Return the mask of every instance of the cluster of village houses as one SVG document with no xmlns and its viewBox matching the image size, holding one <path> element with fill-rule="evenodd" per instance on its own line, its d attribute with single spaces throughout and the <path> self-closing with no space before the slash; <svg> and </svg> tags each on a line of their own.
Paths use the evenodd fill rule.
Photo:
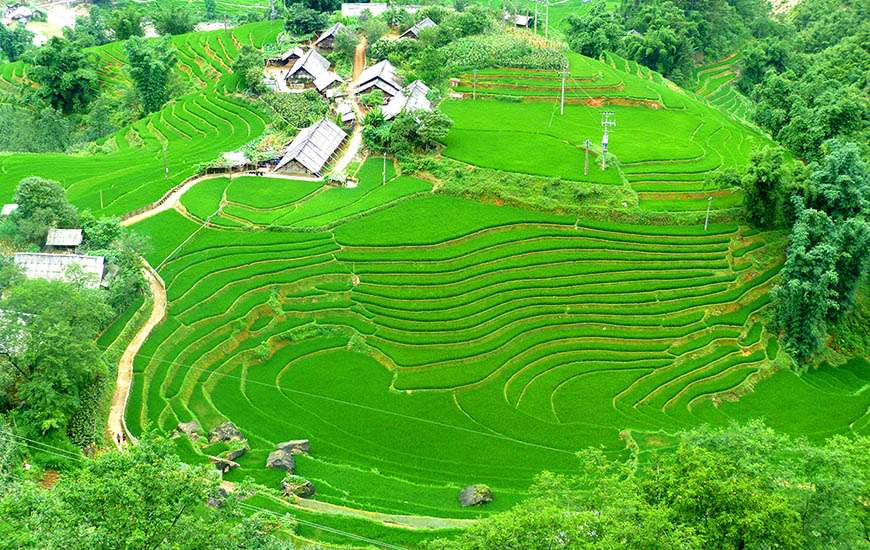
<svg viewBox="0 0 870 550">
<path fill-rule="evenodd" d="M 336 35 L 345 25 L 337 22 L 313 39 L 307 50 L 298 45 L 266 60 L 264 83 L 275 93 L 297 93 L 312 89 L 322 94 L 332 105 L 340 125 L 327 117 L 308 127 L 301 130 L 272 167 L 273 172 L 296 175 L 309 174 L 320 177 L 324 168 L 348 136 L 347 132 L 355 125 L 357 116 L 352 97 L 380 89 L 385 99 L 381 108 L 385 119 L 390 120 L 405 110 L 432 110 L 432 105 L 428 97 L 429 87 L 419 79 L 405 86 L 399 77 L 395 67 L 386 59 L 364 69 L 356 81 L 349 84 L 332 69 L 330 61 L 320 52 L 332 51 Z M 425 18 L 403 33 L 398 39 L 417 39 L 422 31 L 437 26 L 431 19 Z M 359 4 L 359 6 L 378 6 L 374 4 Z"/>
<path fill-rule="evenodd" d="M 325 167 L 348 136 L 348 132 L 356 122 L 356 116 L 350 96 L 381 90 L 385 99 L 382 109 L 385 119 L 392 119 L 405 110 L 432 110 L 432 105 L 427 96 L 429 88 L 419 79 L 405 86 L 390 61 L 383 60 L 363 70 L 356 82 L 349 86 L 342 77 L 331 70 L 331 63 L 320 53 L 332 50 L 336 33 L 344 26 L 338 22 L 317 36 L 306 50 L 298 46 L 266 60 L 265 81 L 277 93 L 297 93 L 314 88 L 331 102 L 341 126 L 327 116 L 300 132 L 270 167 L 271 172 L 296 175 L 309 174 L 320 177 Z M 39 278 L 49 280 L 69 280 L 72 266 L 82 275 L 86 286 L 95 288 L 107 286 L 112 274 L 103 257 L 78 253 L 78 248 L 82 242 L 82 229 L 50 229 L 42 252 L 15 252 L 14 261 L 28 278 Z M 416 39 L 423 29 L 434 27 L 435 23 L 426 18 L 401 35 L 400 39 Z M 232 163 L 242 164 L 246 161 L 241 153 L 235 152 L 224 155 Z M 6 204 L 0 211 L 0 217 L 6 218 L 18 208 L 16 204 Z M 375 4 L 359 4 L 363 6 L 379 6 Z"/>
</svg>

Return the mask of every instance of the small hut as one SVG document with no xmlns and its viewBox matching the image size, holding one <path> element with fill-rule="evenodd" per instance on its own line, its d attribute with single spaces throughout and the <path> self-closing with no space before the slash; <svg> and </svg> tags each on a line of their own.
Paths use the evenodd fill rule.
<svg viewBox="0 0 870 550">
<path fill-rule="evenodd" d="M 18 204 L 12 203 L 2 205 L 2 210 L 0 210 L 0 217 L 7 217 L 9 216 L 18 209 Z"/>
<path fill-rule="evenodd" d="M 422 20 L 418 22 L 411 27 L 400 35 L 400 39 L 402 38 L 413 39 L 418 39 L 421 32 L 428 28 L 433 28 L 437 26 L 428 16 Z"/>
<path fill-rule="evenodd" d="M 330 62 L 321 55 L 317 50 L 312 48 L 307 51 L 302 57 L 297 60 L 287 74 L 286 79 L 288 86 L 292 86 L 298 88 L 304 88 L 312 85 L 316 79 L 329 70 Z"/>
<path fill-rule="evenodd" d="M 83 238 L 81 229 L 57 229 L 51 228 L 48 232 L 45 245 L 47 250 L 52 250 L 72 252 L 82 243 Z"/>
<path fill-rule="evenodd" d="M 346 27 L 341 22 L 335 24 L 326 30 L 315 39 L 313 46 L 326 51 L 331 51 L 334 47 L 334 42 L 337 32 Z"/>
<path fill-rule="evenodd" d="M 355 89 L 356 94 L 361 94 L 366 93 L 375 89 L 380 89 L 388 100 L 401 92 L 402 87 L 394 66 L 388 60 L 383 60 L 376 64 L 365 69 L 361 74 Z"/>
<path fill-rule="evenodd" d="M 410 111 L 417 110 L 431 111 L 432 107 L 431 102 L 428 98 L 429 87 L 419 80 L 416 80 L 394 97 L 383 107 L 382 112 L 385 119 L 389 120 L 396 117 L 404 110 Z"/>
<path fill-rule="evenodd" d="M 348 135 L 343 130 L 327 118 L 323 119 L 309 127 L 302 129 L 293 141 L 287 148 L 284 155 L 275 167 L 274 171 L 296 175 L 309 173 L 320 177 L 323 168 Z"/>
<path fill-rule="evenodd" d="M 282 53 L 266 59 L 265 63 L 267 67 L 272 67 L 285 68 L 290 67 L 299 59 L 304 55 L 304 50 L 300 47 L 296 46 Z"/>
</svg>

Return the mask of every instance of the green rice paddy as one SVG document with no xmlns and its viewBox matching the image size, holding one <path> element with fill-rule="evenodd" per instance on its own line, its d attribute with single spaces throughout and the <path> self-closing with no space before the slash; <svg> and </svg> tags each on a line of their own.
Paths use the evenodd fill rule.
<svg viewBox="0 0 870 550">
<path fill-rule="evenodd" d="M 242 44 L 260 45 L 275 38 L 280 30 L 280 24 L 265 22 L 246 25 L 229 32 L 217 31 L 177 36 L 172 39 L 179 56 L 178 74 L 196 91 L 169 103 L 161 111 L 152 114 L 121 130 L 103 141 L 105 152 L 88 155 L 53 153 L 38 154 L 32 153 L 0 154 L 0 199 L 9 202 L 20 179 L 34 175 L 59 181 L 66 189 L 69 197 L 78 207 L 109 215 L 120 215 L 143 207 L 160 198 L 166 191 L 199 171 L 198 165 L 216 159 L 221 153 L 236 149 L 261 135 L 267 123 L 264 115 L 250 103 L 234 95 L 239 82 L 229 69 Z M 104 60 L 101 76 L 105 85 L 127 78 L 121 69 L 125 61 L 122 42 L 93 49 Z M 26 67 L 20 64 L 0 65 L 0 79 L 8 84 L 26 78 Z"/>
<path fill-rule="evenodd" d="M 624 433 L 645 446 L 692 425 L 762 417 L 782 430 L 814 437 L 870 429 L 867 369 L 847 368 L 815 372 L 802 378 L 770 368 L 773 351 L 759 317 L 768 303 L 767 292 L 778 271 L 783 244 L 779 234 L 749 232 L 738 226 L 672 227 L 622 225 L 488 205 L 431 193 L 425 182 L 389 173 L 383 185 L 381 159 L 370 159 L 360 171 L 358 188 L 346 189 L 293 180 L 213 180 L 183 200 L 188 218 L 170 210 L 136 226 L 156 243 L 148 260 L 159 269 L 168 289 L 169 313 L 138 355 L 126 422 L 135 434 L 150 426 L 171 431 L 179 421 L 198 420 L 206 429 L 230 419 L 247 435 L 252 447 L 227 479 L 252 478 L 276 489 L 281 473 L 263 466 L 275 443 L 300 437 L 311 439 L 311 456 L 298 458 L 299 474 L 313 481 L 324 502 L 387 513 L 466 518 L 504 509 L 522 499 L 533 476 L 544 469 L 566 473 L 576 467 L 576 450 L 598 445 L 614 456 L 625 452 Z M 483 510 L 461 509 L 455 500 L 458 489 L 473 482 L 493 486 L 497 500 Z M 204 229 L 200 221 L 217 211 Z"/>
<path fill-rule="evenodd" d="M 716 169 L 744 165 L 753 147 L 768 142 L 758 131 L 680 89 L 654 72 L 608 52 L 601 61 L 568 53 L 570 67 L 566 75 L 564 115 L 560 111 L 562 76 L 559 72 L 512 69 L 492 69 L 459 75 L 455 90 L 464 94 L 464 99 L 444 102 L 443 109 L 456 123 L 447 138 L 444 154 L 457 160 L 489 168 L 606 185 L 628 185 L 637 194 L 640 209 L 669 212 L 704 211 L 710 203 L 713 209 L 739 208 L 742 197 L 732 190 L 709 189 L 706 179 Z M 606 170 L 600 169 L 601 112 L 612 112 L 617 123 L 610 133 L 609 153 L 614 156 Z M 590 139 L 589 174 L 584 174 L 584 139 Z"/>
</svg>

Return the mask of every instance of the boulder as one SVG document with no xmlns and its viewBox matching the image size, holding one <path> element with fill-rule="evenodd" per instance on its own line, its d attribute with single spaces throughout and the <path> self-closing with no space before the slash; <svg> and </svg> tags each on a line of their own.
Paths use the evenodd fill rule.
<svg viewBox="0 0 870 550">
<path fill-rule="evenodd" d="M 296 476 L 289 476 L 281 481 L 281 487 L 284 495 L 288 497 L 295 496 L 303 498 L 309 498 L 315 495 L 316 491 L 312 482 L 303 478 Z"/>
<path fill-rule="evenodd" d="M 220 486 L 214 494 L 210 494 L 207 498 L 207 505 L 213 508 L 218 508 L 223 505 L 225 499 L 227 495 L 227 491 Z"/>
<path fill-rule="evenodd" d="M 459 494 L 458 499 L 462 507 L 466 507 L 482 505 L 491 502 L 493 499 L 493 494 L 491 490 L 487 485 L 480 484 L 476 484 L 465 487 Z"/>
<path fill-rule="evenodd" d="M 209 456 L 210 461 L 215 465 L 215 468 L 223 474 L 235 468 L 239 467 L 239 464 L 231 460 L 229 460 L 219 457 Z"/>
<path fill-rule="evenodd" d="M 246 440 L 242 440 L 242 444 L 237 448 L 226 451 L 221 453 L 221 457 L 231 461 L 235 461 L 242 456 L 249 450 L 249 446 Z"/>
<path fill-rule="evenodd" d="M 269 454 L 266 463 L 266 467 L 285 470 L 291 474 L 295 473 L 295 460 L 291 452 L 280 450 L 276 450 Z"/>
<path fill-rule="evenodd" d="M 195 421 L 188 422 L 179 422 L 176 427 L 177 432 L 187 435 L 192 440 L 198 439 L 199 435 L 198 433 L 201 429 L 199 424 Z"/>
<path fill-rule="evenodd" d="M 210 443 L 234 441 L 234 440 L 241 441 L 245 439 L 243 435 L 237 427 L 231 422 L 226 422 L 219 425 L 209 432 L 208 436 L 208 440 Z"/>
<path fill-rule="evenodd" d="M 299 440 L 291 440 L 286 442 L 280 443 L 276 446 L 276 449 L 294 454 L 308 454 L 310 450 L 309 440 L 305 439 L 301 439 Z"/>
</svg>

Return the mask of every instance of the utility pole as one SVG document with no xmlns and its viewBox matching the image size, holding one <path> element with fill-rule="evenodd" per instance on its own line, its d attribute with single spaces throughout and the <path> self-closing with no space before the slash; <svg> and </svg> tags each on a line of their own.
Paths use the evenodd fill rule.
<svg viewBox="0 0 870 550">
<path fill-rule="evenodd" d="M 584 140 L 585 157 L 584 155 L 584 176 L 588 176 L 589 158 L 589 149 L 591 145 L 591 142 L 588 138 Z"/>
<path fill-rule="evenodd" d="M 560 111 L 560 115 L 564 115 L 565 90 L 565 84 L 566 78 L 567 68 L 563 68 L 562 74 L 561 87 L 561 96 Z"/>
<path fill-rule="evenodd" d="M 385 185 L 386 181 L 386 155 L 385 153 L 383 159 L 382 180 L 382 185 Z"/>
<path fill-rule="evenodd" d="M 167 144 L 163 144 L 163 152 L 164 174 L 164 179 L 168 179 L 169 170 L 168 169 L 167 148 Z"/>
<path fill-rule="evenodd" d="M 537 36 L 538 28 L 538 14 L 539 0 L 535 0 L 534 24 L 534 32 Z"/>
<path fill-rule="evenodd" d="M 545 26 L 545 38 L 547 38 L 548 40 L 549 26 L 549 14 L 550 0 L 546 0 L 546 5 Z"/>
<path fill-rule="evenodd" d="M 708 200 L 708 206 L 705 221 L 704 230 L 706 231 L 708 227 L 708 225 L 710 213 L 712 198 L 714 197 L 710 196 L 707 200 Z"/>
<path fill-rule="evenodd" d="M 603 128 L 603 134 L 601 146 L 602 146 L 602 154 L 601 156 L 602 170 L 606 170 L 607 166 L 606 162 L 606 158 L 608 150 L 609 134 L 609 127 L 616 127 L 616 121 L 611 119 L 616 115 L 612 112 L 602 112 L 602 120 L 601 124 Z"/>
</svg>

